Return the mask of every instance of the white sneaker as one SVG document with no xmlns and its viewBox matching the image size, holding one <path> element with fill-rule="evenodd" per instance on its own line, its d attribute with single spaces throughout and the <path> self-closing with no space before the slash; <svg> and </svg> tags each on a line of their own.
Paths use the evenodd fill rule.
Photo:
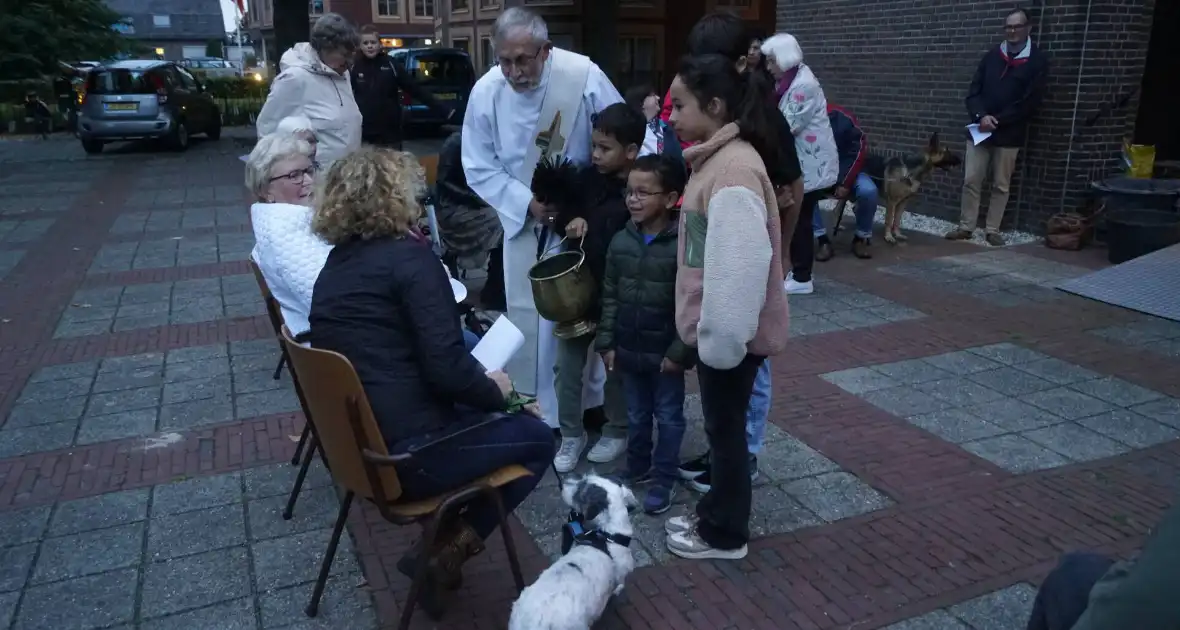
<svg viewBox="0 0 1180 630">
<path fill-rule="evenodd" d="M 699 521 L 699 517 L 691 511 L 683 515 L 671 517 L 665 521 L 665 532 L 669 535 L 686 533 L 695 529 Z"/>
<path fill-rule="evenodd" d="M 666 545 L 671 553 L 684 559 L 710 559 L 739 560 L 745 558 L 748 552 L 747 544 L 735 549 L 721 549 L 713 548 L 700 537 L 698 531 L 696 529 L 683 532 L 666 535 Z"/>
<path fill-rule="evenodd" d="M 585 447 L 587 439 L 584 433 L 582 436 L 567 438 L 562 438 L 561 445 L 554 459 L 554 466 L 557 472 L 562 474 L 567 473 L 575 468 Z"/>
<path fill-rule="evenodd" d="M 793 274 L 789 274 L 784 283 L 784 290 L 789 295 L 799 295 L 812 294 L 814 291 L 814 281 L 799 282 L 794 279 Z"/>
<path fill-rule="evenodd" d="M 627 447 L 627 442 L 626 438 L 619 438 L 601 437 L 591 449 L 587 455 L 587 460 L 593 463 L 601 464 L 610 462 L 614 460 L 625 452 Z"/>
</svg>

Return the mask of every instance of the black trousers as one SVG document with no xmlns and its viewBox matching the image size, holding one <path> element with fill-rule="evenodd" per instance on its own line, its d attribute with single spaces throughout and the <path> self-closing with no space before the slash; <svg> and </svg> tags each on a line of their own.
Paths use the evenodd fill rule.
<svg viewBox="0 0 1180 630">
<path fill-rule="evenodd" d="M 817 210 L 817 203 L 828 195 L 828 188 L 805 193 L 798 219 L 789 247 L 789 255 L 792 267 L 792 275 L 797 282 L 807 282 L 811 280 L 815 254 L 814 232 L 812 227 L 814 214 Z"/>
<path fill-rule="evenodd" d="M 698 502 L 696 512 L 699 517 L 698 534 L 710 546 L 717 549 L 736 549 L 748 543 L 752 493 L 746 433 L 746 415 L 757 372 L 765 357 L 748 354 L 736 367 L 726 370 L 714 369 L 702 363 L 698 364 L 698 377 L 706 433 L 711 454 L 711 489 Z"/>
<path fill-rule="evenodd" d="M 1064 556 L 1055 569 L 1046 577 L 1037 594 L 1026 630 L 1068 630 L 1074 626 L 1087 608 L 1090 591 L 1113 564 L 1113 560 L 1100 555 L 1089 553 L 1071 553 Z"/>
<path fill-rule="evenodd" d="M 484 308 L 493 310 L 506 311 L 506 299 L 503 262 L 503 245 L 493 248 L 489 253 L 487 276 L 484 286 L 480 294 L 480 303 Z"/>
</svg>

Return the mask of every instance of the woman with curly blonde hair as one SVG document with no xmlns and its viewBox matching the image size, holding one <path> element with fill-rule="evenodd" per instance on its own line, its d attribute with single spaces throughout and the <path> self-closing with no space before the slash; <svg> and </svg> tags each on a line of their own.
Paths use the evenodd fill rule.
<svg viewBox="0 0 1180 630">
<path fill-rule="evenodd" d="M 545 422 L 527 413 L 506 413 L 513 386 L 503 371 L 488 373 L 466 349 L 446 270 L 415 226 L 421 211 L 416 198 L 423 185 L 420 167 L 412 156 L 383 149 L 364 148 L 332 164 L 319 186 L 312 229 L 334 246 L 316 284 L 310 314 L 312 346 L 341 353 L 351 361 L 361 381 L 390 452 L 401 453 L 456 432 L 397 467 L 405 500 L 427 499 L 466 484 L 509 464 L 519 464 L 533 473 L 499 489 L 505 509 L 512 510 L 525 499 L 541 479 L 554 455 L 554 437 Z M 460 583 L 462 563 L 483 550 L 483 542 L 500 521 L 493 502 L 474 502 L 436 549 L 423 550 L 416 546 L 397 566 L 411 578 L 420 558 L 426 558 L 429 579 L 419 603 L 435 617 L 444 607 L 442 596 Z M 493 413 L 504 417 L 457 434 L 458 430 L 479 424 Z"/>
</svg>

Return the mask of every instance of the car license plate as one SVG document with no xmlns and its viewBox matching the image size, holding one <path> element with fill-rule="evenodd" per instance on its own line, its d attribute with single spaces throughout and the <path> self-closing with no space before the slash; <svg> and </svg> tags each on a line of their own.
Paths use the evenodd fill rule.
<svg viewBox="0 0 1180 630">
<path fill-rule="evenodd" d="M 105 103 L 106 111 L 136 111 L 138 108 L 138 103 Z"/>
<path fill-rule="evenodd" d="M 457 100 L 457 94 L 453 93 L 440 93 L 435 95 L 435 98 L 439 100 Z"/>
</svg>

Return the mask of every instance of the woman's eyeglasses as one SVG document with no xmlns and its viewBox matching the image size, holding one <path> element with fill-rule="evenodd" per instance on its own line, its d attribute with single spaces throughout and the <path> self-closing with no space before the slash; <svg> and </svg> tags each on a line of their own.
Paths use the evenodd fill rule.
<svg viewBox="0 0 1180 630">
<path fill-rule="evenodd" d="M 305 177 L 313 177 L 317 169 L 317 165 L 314 164 L 306 168 L 294 170 L 287 173 L 270 178 L 268 181 L 273 182 L 281 179 L 285 179 L 292 182 L 300 182 Z"/>
</svg>

